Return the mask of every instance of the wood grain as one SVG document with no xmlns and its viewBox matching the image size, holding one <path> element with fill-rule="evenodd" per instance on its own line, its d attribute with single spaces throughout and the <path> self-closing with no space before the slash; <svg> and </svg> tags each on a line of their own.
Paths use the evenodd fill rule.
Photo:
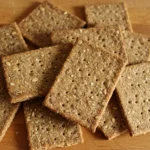
<svg viewBox="0 0 150 150">
<path fill-rule="evenodd" d="M 83 128 L 83 132 L 85 143 L 77 146 L 73 146 L 68 148 L 64 148 L 61 150 L 77 150 L 75 149 L 82 150 L 150 150 L 150 143 L 149 141 L 150 137 L 150 133 L 143 135 L 131 138 L 128 133 L 126 133 L 119 137 L 115 139 L 110 141 L 106 140 L 100 131 L 98 131 L 94 134 L 87 130 Z M 8 131 L 7 132 L 4 138 L 0 144 L 0 150 L 29 150 L 28 145 L 24 118 L 23 115 L 22 107 L 21 107 Z M 19 21 L 31 11 L 38 3 L 43 0 L 0 0 L 0 23 L 1 25 L 13 22 L 14 21 Z M 127 4 L 129 11 L 130 16 L 134 31 L 146 34 L 150 36 L 150 0 L 124 0 Z M 55 4 L 68 11 L 78 16 L 83 19 L 84 19 L 83 9 L 82 5 L 88 4 L 112 2 L 118 2 L 121 0 L 50 0 Z M 58 149 L 53 150 L 60 150 L 60 148 L 56 148 Z"/>
</svg>

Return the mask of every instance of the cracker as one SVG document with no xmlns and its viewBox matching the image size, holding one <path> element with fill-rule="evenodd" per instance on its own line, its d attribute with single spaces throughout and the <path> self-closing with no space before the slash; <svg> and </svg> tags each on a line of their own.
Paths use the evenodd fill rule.
<svg viewBox="0 0 150 150">
<path fill-rule="evenodd" d="M 11 23 L 13 24 L 6 25 L 2 27 L 0 27 L 0 44 L 1 42 L 0 47 L 0 56 L 3 56 L 12 54 L 17 53 L 23 51 L 27 51 L 28 49 L 27 45 L 26 45 L 24 40 L 16 23 Z"/>
<path fill-rule="evenodd" d="M 85 22 L 77 17 L 65 11 L 64 11 L 57 7 L 47 1 L 46 1 L 42 3 L 36 8 L 25 18 L 19 23 L 19 26 L 24 37 L 25 37 L 29 40 L 36 45 L 40 47 L 49 46 L 50 44 L 49 38 L 51 31 L 56 30 L 62 29 L 77 28 L 83 27 L 85 24 Z"/>
<path fill-rule="evenodd" d="M 125 61 L 103 50 L 99 49 L 94 49 L 85 42 L 80 40 L 74 47 L 71 52 L 64 64 L 64 65 L 60 73 L 57 77 L 44 102 L 45 106 L 69 119 L 74 121 L 90 129 L 94 132 L 98 124 L 98 122 L 111 96 L 121 72 L 126 64 Z"/>
<path fill-rule="evenodd" d="M 0 140 L 1 142 L 10 125 L 13 120 L 16 113 L 20 105 L 21 104 L 16 103 L 18 104 L 11 104 L 10 102 L 10 98 L 6 88 L 5 85 L 2 67 L 0 69 Z"/>
<path fill-rule="evenodd" d="M 106 109 L 103 114 L 102 117 L 99 122 L 98 127 L 109 140 L 119 136 L 125 132 L 127 131 L 126 123 L 125 122 L 120 110 L 120 108 L 116 99 L 114 95 L 113 95 L 110 100 L 107 107 L 106 108 Z"/>
<path fill-rule="evenodd" d="M 16 23 L 11 23 L 13 24 L 2 26 L 4 27 L 0 27 L 0 44 L 1 42 L 0 49 L 0 56 L 11 55 L 9 54 L 17 53 L 19 52 L 28 50 L 27 46 L 24 41 L 23 39 Z M 2 65 L 0 59 L 0 141 L 2 140 L 13 119 L 20 105 L 21 104 L 12 104 L 10 103 L 10 99 L 4 80 L 5 82 L 5 79 L 3 73 Z"/>
<path fill-rule="evenodd" d="M 28 136 L 28 138 L 30 149 L 39 150 L 48 150 L 52 148 L 59 147 L 64 147 L 79 144 L 83 142 L 82 132 L 80 126 L 72 122 L 68 121 L 61 116 L 57 114 L 52 112 L 46 108 L 41 105 L 41 104 L 43 100 L 41 99 L 36 99 L 24 103 L 24 111 L 27 128 Z"/>
<path fill-rule="evenodd" d="M 114 3 L 104 4 L 86 5 L 85 8 L 85 13 L 88 26 L 93 26 L 98 25 L 102 26 L 109 25 L 120 25 L 122 30 L 132 30 L 132 28 L 130 22 L 128 13 L 126 5 L 122 2 L 120 3 Z"/>
<path fill-rule="evenodd" d="M 116 89 L 124 115 L 127 121 L 129 129 L 131 136 L 135 136 L 140 134 L 144 134 L 150 131 L 150 106 L 149 108 L 150 100 L 150 91 L 149 93 L 150 85 L 150 62 L 144 62 L 146 63 L 142 63 L 134 65 L 133 65 L 126 67 L 123 73 L 121 78 L 118 83 Z"/>
<path fill-rule="evenodd" d="M 102 48 L 114 54 L 119 56 L 119 57 L 127 59 L 126 54 L 126 53 L 123 47 L 122 36 L 118 26 L 117 25 L 115 26 L 107 26 L 99 28 L 81 29 L 68 30 L 64 30 L 56 31 L 52 32 L 51 36 L 51 40 L 52 44 L 68 43 L 72 43 L 73 45 L 76 41 L 78 37 L 79 38 L 86 41 L 95 48 Z"/>
<path fill-rule="evenodd" d="M 47 93 L 62 65 L 66 58 L 68 53 L 69 53 L 71 48 L 69 44 L 65 45 L 61 45 L 50 47 L 43 48 L 36 50 L 21 53 L 9 56 L 3 57 L 2 59 L 5 76 L 8 90 L 11 97 L 11 102 L 14 103 L 23 101 L 28 100 L 31 98 L 42 96 L 45 96 Z"/>
<path fill-rule="evenodd" d="M 124 46 L 126 50 L 128 59 L 128 64 L 134 64 L 143 62 L 148 61 L 150 60 L 150 37 L 148 37 L 148 36 L 136 33 L 133 33 L 129 31 L 124 31 L 123 35 L 124 41 Z"/>
</svg>

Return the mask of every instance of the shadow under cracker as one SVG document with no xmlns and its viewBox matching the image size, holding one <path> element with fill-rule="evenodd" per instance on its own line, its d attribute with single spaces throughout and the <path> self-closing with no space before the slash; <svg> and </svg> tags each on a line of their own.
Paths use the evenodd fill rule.
<svg viewBox="0 0 150 150">
<path fill-rule="evenodd" d="M 31 50 L 35 50 L 40 48 L 34 44 L 26 38 L 24 37 L 25 42 L 27 45 L 30 51 Z"/>
<path fill-rule="evenodd" d="M 14 121 L 16 120 L 20 120 L 19 123 L 15 124 L 14 128 L 15 134 L 16 143 L 17 143 L 16 147 L 21 150 L 29 150 L 28 142 L 27 137 L 27 133 L 25 121 L 23 110 L 23 108 L 22 103 L 14 119 Z"/>
<path fill-rule="evenodd" d="M 84 6 L 75 6 L 74 8 L 73 6 L 74 14 L 83 20 L 86 21 L 86 19 L 84 11 Z M 84 28 L 87 27 L 85 24 Z"/>
<path fill-rule="evenodd" d="M 16 17 L 16 22 L 18 23 L 27 16 L 40 4 L 42 4 L 40 2 L 37 2 L 33 3 L 29 8 L 28 7 L 26 11 L 21 14 L 17 19 Z"/>
</svg>

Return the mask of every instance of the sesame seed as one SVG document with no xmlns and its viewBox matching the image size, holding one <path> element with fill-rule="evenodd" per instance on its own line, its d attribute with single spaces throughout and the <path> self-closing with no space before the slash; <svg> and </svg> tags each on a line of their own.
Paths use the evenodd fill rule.
<svg viewBox="0 0 150 150">
<path fill-rule="evenodd" d="M 38 78 L 35 78 L 31 81 L 33 82 L 37 82 L 38 80 Z"/>
<path fill-rule="evenodd" d="M 67 13 L 65 10 L 64 14 L 66 15 Z"/>
<path fill-rule="evenodd" d="M 15 84 L 11 82 L 10 85 L 12 86 L 16 85 Z"/>
<path fill-rule="evenodd" d="M 11 66 L 10 62 L 6 62 L 6 65 Z"/>
</svg>

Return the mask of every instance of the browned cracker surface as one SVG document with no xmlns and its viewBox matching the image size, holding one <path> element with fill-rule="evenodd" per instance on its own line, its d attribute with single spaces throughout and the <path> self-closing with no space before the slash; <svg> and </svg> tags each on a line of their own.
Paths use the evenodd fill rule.
<svg viewBox="0 0 150 150">
<path fill-rule="evenodd" d="M 31 150 L 48 150 L 55 147 L 63 147 L 75 145 L 83 142 L 82 132 L 80 126 L 65 119 L 61 116 L 48 110 L 48 108 L 43 107 L 41 103 L 42 103 L 43 100 L 41 99 L 36 99 L 34 100 L 28 101 L 24 103 L 24 111 L 27 128 L 29 144 Z"/>
<path fill-rule="evenodd" d="M 79 41 L 72 50 L 65 63 L 60 73 L 57 77 L 44 102 L 44 105 L 54 111 L 59 113 L 69 119 L 73 120 L 90 129 L 94 132 L 98 124 L 98 122 L 111 96 L 120 75 L 126 63 L 121 59 L 111 54 L 106 51 L 99 49 L 95 49 L 83 41 Z"/>
<path fill-rule="evenodd" d="M 126 67 L 117 85 L 116 89 L 124 115 L 127 121 L 129 129 L 131 135 L 134 136 L 141 134 L 144 134 L 150 131 L 150 106 L 149 108 L 150 102 L 150 91 L 149 93 L 150 85 L 150 62 L 144 62 L 146 63 L 142 63 L 134 65 L 133 65 Z"/>
<path fill-rule="evenodd" d="M 42 96 L 45 96 L 47 93 L 62 65 L 65 60 L 71 49 L 71 46 L 67 44 L 63 45 L 54 46 L 52 47 L 48 47 L 21 53 L 12 55 L 10 56 L 3 57 L 2 62 L 3 60 L 3 66 L 7 85 L 9 93 L 11 97 L 11 102 L 14 103 L 22 101 L 28 100 L 31 98 Z"/>
<path fill-rule="evenodd" d="M 52 32 L 51 36 L 51 40 L 52 44 L 54 44 L 69 43 L 74 44 L 79 37 L 83 40 L 86 41 L 95 48 L 102 48 L 110 52 L 111 53 L 115 54 L 122 58 L 126 58 L 126 53 L 124 47 L 123 49 L 123 45 L 122 36 L 119 28 L 120 27 L 116 25 L 114 26 L 107 26 L 99 28 L 100 27 L 94 28 L 84 29 L 80 29 L 64 30 L 56 31 Z"/>
<path fill-rule="evenodd" d="M 24 41 L 23 39 L 16 23 L 11 23 L 13 24 L 6 25 L 2 27 L 0 27 L 0 57 L 16 53 L 28 50 L 27 46 Z M 13 119 L 18 109 L 20 104 L 12 104 L 10 103 L 10 99 L 5 83 L 1 61 L 1 57 L 0 60 L 0 141 L 1 141 L 5 134 Z"/>
<path fill-rule="evenodd" d="M 122 30 L 132 30 L 132 28 L 130 22 L 128 13 L 126 5 L 122 2 L 118 3 L 101 4 L 87 5 L 85 7 L 85 13 L 88 26 L 93 26 L 98 25 L 102 26 L 107 25 L 120 25 Z"/>
<path fill-rule="evenodd" d="M 19 23 L 19 26 L 24 37 L 25 37 L 33 43 L 39 47 L 50 46 L 50 41 L 49 39 L 51 31 L 56 30 L 62 29 L 77 28 L 83 27 L 85 24 L 85 22 L 77 17 L 71 14 L 60 9 L 47 1 L 46 1 L 42 3 L 36 8 L 25 18 Z"/>
<path fill-rule="evenodd" d="M 124 31 L 123 33 L 123 37 L 124 47 L 127 53 L 128 63 L 129 64 L 134 64 L 143 62 L 148 61 L 150 60 L 150 37 L 145 35 L 140 34 L 131 32 L 129 31 Z"/>
<path fill-rule="evenodd" d="M 121 135 L 122 134 L 127 131 L 126 122 L 125 124 L 124 118 L 121 113 L 120 108 L 118 104 L 118 102 L 116 98 L 113 93 L 113 95 L 110 100 L 107 107 L 106 108 L 106 109 L 103 114 L 99 122 L 98 127 L 108 139 L 112 139 L 116 137 Z"/>
</svg>

